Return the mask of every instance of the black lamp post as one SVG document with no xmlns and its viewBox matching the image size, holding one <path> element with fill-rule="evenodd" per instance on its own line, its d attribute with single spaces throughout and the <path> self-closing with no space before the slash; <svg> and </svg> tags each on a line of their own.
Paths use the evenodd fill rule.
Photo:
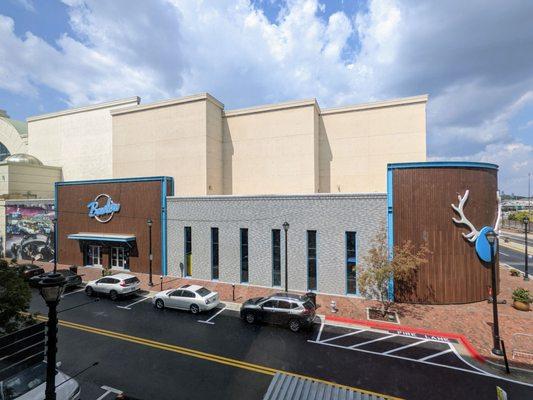
<svg viewBox="0 0 533 400">
<path fill-rule="evenodd" d="M 58 258 L 57 249 L 57 219 L 55 216 L 52 221 L 53 221 L 53 225 L 54 231 L 53 233 L 54 237 L 54 264 L 53 273 L 55 274 L 57 271 L 57 256 Z"/>
<path fill-rule="evenodd" d="M 55 383 L 56 362 L 57 344 L 57 306 L 64 288 L 65 279 L 61 274 L 53 273 L 48 275 L 40 281 L 40 293 L 49 308 L 47 327 L 47 345 L 46 354 L 47 366 L 46 379 L 45 400 L 56 400 Z"/>
<path fill-rule="evenodd" d="M 527 215 L 526 215 L 523 220 L 525 231 L 525 258 L 524 281 L 529 281 L 528 270 L 528 229 L 529 219 Z"/>
<path fill-rule="evenodd" d="M 149 232 L 149 286 L 154 286 L 152 278 L 152 262 L 153 258 L 152 251 L 152 225 L 153 223 L 150 217 L 147 221 L 148 228 Z"/>
<path fill-rule="evenodd" d="M 490 246 L 491 266 L 491 270 L 492 290 L 493 322 L 493 346 L 492 353 L 499 356 L 503 355 L 500 345 L 499 328 L 498 318 L 497 299 L 497 292 L 496 271 L 495 254 L 494 250 L 497 245 L 497 234 L 492 230 L 485 234 Z"/>
<path fill-rule="evenodd" d="M 285 234 L 285 292 L 288 292 L 288 235 L 289 223 L 284 221 L 283 226 L 282 224 Z"/>
</svg>

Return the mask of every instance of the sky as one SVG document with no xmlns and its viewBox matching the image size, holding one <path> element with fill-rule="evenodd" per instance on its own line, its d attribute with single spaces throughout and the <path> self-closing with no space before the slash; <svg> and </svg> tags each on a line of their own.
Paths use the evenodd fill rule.
<svg viewBox="0 0 533 400">
<path fill-rule="evenodd" d="M 210 92 L 229 109 L 314 97 L 323 108 L 425 94 L 429 95 L 427 114 L 427 151 L 429 160 L 458 160 L 492 162 L 500 165 L 500 187 L 506 194 L 528 194 L 528 174 L 533 169 L 533 1 L 497 0 L 440 1 L 384 0 L 375 1 L 265 0 L 0 0 L 0 108 L 16 119 L 77 106 L 137 95 L 144 103 L 203 92 Z"/>
</svg>

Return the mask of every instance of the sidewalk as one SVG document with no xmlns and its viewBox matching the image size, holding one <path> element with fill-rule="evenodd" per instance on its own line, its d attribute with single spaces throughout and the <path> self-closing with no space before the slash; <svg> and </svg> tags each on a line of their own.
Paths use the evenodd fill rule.
<svg viewBox="0 0 533 400">
<path fill-rule="evenodd" d="M 492 305 L 485 301 L 476 303 L 456 305 L 428 305 L 395 303 L 392 309 L 398 313 L 400 325 L 418 329 L 433 330 L 466 337 L 476 351 L 489 362 L 503 363 L 503 358 L 492 355 Z M 498 296 L 498 300 L 506 300 L 507 304 L 498 304 L 501 339 L 505 341 L 509 361 L 511 366 L 533 370 L 533 356 L 519 356 L 512 358 L 513 350 L 517 350 L 514 334 L 533 334 L 533 312 L 522 312 L 513 308 L 511 294 L 516 287 L 523 287 L 533 292 L 533 280 L 526 282 L 520 277 L 511 276 L 507 267 L 500 266 L 501 292 Z M 281 290 L 246 285 L 234 285 L 217 282 L 196 280 L 188 278 L 166 277 L 161 281 L 158 275 L 153 276 L 155 287 L 148 286 L 148 274 L 132 273 L 141 280 L 141 289 L 151 291 L 160 291 L 162 282 L 163 290 L 179 287 L 184 284 L 198 284 L 219 292 L 222 301 L 236 303 L 241 303 L 250 297 L 265 296 Z M 318 294 L 317 299 L 318 308 L 317 313 L 330 317 L 340 317 L 363 321 L 367 320 L 367 307 L 378 307 L 378 302 L 355 297 L 343 297 Z M 101 269 L 89 267 L 79 267 L 78 271 L 86 282 L 101 277 Z M 533 354 L 533 340 L 520 344 L 525 351 Z M 338 311 L 333 313 L 329 304 L 335 300 Z M 47 270 L 51 270 L 53 265 L 45 263 L 36 263 L 41 265 Z M 57 268 L 68 267 L 63 265 Z M 235 304 L 232 308 L 238 308 Z"/>
</svg>

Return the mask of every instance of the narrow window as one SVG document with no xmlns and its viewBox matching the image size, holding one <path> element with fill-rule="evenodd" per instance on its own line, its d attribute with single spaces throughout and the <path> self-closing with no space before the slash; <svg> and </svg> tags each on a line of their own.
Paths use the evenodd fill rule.
<svg viewBox="0 0 533 400">
<path fill-rule="evenodd" d="M 192 234 L 191 227 L 185 227 L 184 229 L 185 247 L 185 276 L 192 276 Z"/>
<path fill-rule="evenodd" d="M 272 275 L 272 286 L 281 286 L 281 255 L 280 234 L 280 230 L 275 228 L 272 232 L 272 266 L 273 270 Z"/>
<path fill-rule="evenodd" d="M 219 232 L 218 228 L 211 228 L 211 262 L 212 280 L 219 280 Z"/>
<path fill-rule="evenodd" d="M 317 241 L 316 237 L 317 235 L 316 231 L 307 231 L 307 261 L 308 283 L 308 290 L 317 290 Z"/>
<path fill-rule="evenodd" d="M 241 267 L 241 283 L 247 283 L 249 279 L 249 274 L 248 251 L 248 228 L 240 228 L 240 245 Z"/>
<path fill-rule="evenodd" d="M 356 271 L 356 232 L 346 232 L 346 264 L 347 286 L 347 294 L 357 294 Z"/>
</svg>

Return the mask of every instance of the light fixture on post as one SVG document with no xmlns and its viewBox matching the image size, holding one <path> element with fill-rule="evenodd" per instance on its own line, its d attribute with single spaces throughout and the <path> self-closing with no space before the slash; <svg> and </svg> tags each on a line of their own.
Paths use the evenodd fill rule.
<svg viewBox="0 0 533 400">
<path fill-rule="evenodd" d="M 40 293 L 49 308 L 47 327 L 47 345 L 46 356 L 47 366 L 46 379 L 45 400 L 56 400 L 55 383 L 57 345 L 57 306 L 64 289 L 65 279 L 61 274 L 53 273 L 45 276 L 39 283 Z"/>
<path fill-rule="evenodd" d="M 529 281 L 528 270 L 528 234 L 529 218 L 527 215 L 523 218 L 525 237 L 525 253 L 524 274 L 524 281 Z"/>
<path fill-rule="evenodd" d="M 501 348 L 499 333 L 498 313 L 497 304 L 497 290 L 495 256 L 495 249 L 497 249 L 497 242 L 498 238 L 496 233 L 492 230 L 491 230 L 485 234 L 490 247 L 491 265 L 491 291 L 492 295 L 493 315 L 493 346 L 492 353 L 499 356 L 503 355 Z"/>
<path fill-rule="evenodd" d="M 289 223 L 285 221 L 282 225 L 285 233 L 285 292 L 288 292 L 288 235 Z"/>
<path fill-rule="evenodd" d="M 149 282 L 149 286 L 154 286 L 152 278 L 152 262 L 153 258 L 152 249 L 152 227 L 153 221 L 149 218 L 147 221 L 148 228 L 149 232 Z"/>
</svg>

